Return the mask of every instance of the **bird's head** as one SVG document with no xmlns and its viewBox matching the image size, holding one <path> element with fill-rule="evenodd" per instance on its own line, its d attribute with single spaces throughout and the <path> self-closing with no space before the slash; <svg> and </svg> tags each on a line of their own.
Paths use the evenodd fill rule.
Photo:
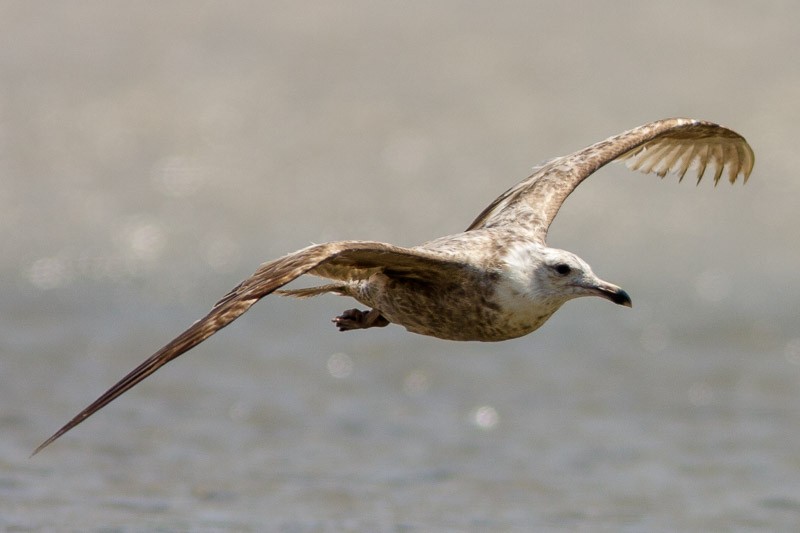
<svg viewBox="0 0 800 533">
<path fill-rule="evenodd" d="M 504 258 L 507 269 L 508 279 L 515 292 L 526 296 L 529 301 L 535 302 L 537 306 L 553 311 L 569 300 L 585 296 L 599 296 L 620 305 L 631 307 L 631 300 L 628 294 L 622 289 L 597 277 L 586 262 L 571 252 L 548 247 L 524 245 L 512 248 Z"/>
<path fill-rule="evenodd" d="M 543 248 L 533 274 L 533 288 L 539 298 L 555 299 L 564 302 L 571 299 L 584 296 L 598 296 L 609 300 L 619 305 L 632 307 L 630 296 L 620 287 L 605 281 L 596 276 L 589 265 L 583 260 L 574 254 L 563 250 L 551 248 Z"/>
</svg>

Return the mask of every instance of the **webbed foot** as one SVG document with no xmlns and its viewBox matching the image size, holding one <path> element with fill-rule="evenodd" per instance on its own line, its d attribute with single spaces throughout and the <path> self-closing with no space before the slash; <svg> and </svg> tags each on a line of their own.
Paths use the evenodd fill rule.
<svg viewBox="0 0 800 533">
<path fill-rule="evenodd" d="M 365 329 L 373 327 L 384 327 L 390 323 L 377 309 L 367 310 L 350 309 L 345 311 L 340 315 L 331 320 L 340 331 L 345 331 L 357 329 Z"/>
</svg>

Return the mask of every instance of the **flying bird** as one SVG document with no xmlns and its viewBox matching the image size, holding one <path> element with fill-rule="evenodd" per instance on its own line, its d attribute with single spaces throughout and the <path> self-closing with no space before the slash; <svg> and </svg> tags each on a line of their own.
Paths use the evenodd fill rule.
<svg viewBox="0 0 800 533">
<path fill-rule="evenodd" d="M 690 171 L 700 180 L 707 171 L 712 171 L 715 185 L 723 175 L 733 184 L 740 175 L 746 183 L 754 164 L 754 153 L 744 138 L 734 131 L 711 122 L 676 117 L 650 123 L 621 133 L 566 156 L 554 158 L 534 168 L 532 175 L 507 190 L 482 211 L 466 230 L 409 248 L 371 241 L 341 241 L 313 245 L 264 264 L 216 303 L 208 313 L 142 363 L 40 445 L 34 455 L 163 366 L 200 343 L 245 313 L 254 303 L 273 292 L 301 298 L 328 293 L 349 296 L 370 309 L 349 309 L 332 320 L 341 331 L 382 327 L 394 322 L 417 334 L 462 341 L 503 341 L 534 332 L 568 300 L 584 296 L 598 296 L 630 308 L 631 297 L 621 288 L 597 277 L 586 262 L 571 252 L 547 246 L 546 233 L 563 202 L 583 180 L 611 161 L 625 161 L 631 169 L 659 175 L 677 174 L 680 180 Z M 310 288 L 279 290 L 305 273 L 328 279 L 330 283 Z"/>
</svg>

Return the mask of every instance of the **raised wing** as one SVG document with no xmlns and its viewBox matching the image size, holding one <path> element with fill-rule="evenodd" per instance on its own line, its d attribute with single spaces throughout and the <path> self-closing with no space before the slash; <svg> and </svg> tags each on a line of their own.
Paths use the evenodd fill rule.
<svg viewBox="0 0 800 533">
<path fill-rule="evenodd" d="M 553 159 L 536 168 L 533 174 L 501 195 L 476 218 L 467 230 L 508 225 L 527 227 L 538 241 L 544 244 L 549 227 L 565 199 L 581 182 L 601 167 L 612 161 L 627 161 L 630 168 L 647 173 L 654 173 L 662 177 L 669 173 L 676 173 L 681 181 L 689 169 L 696 169 L 698 184 L 707 170 L 713 169 L 715 185 L 724 173 L 732 184 L 740 174 L 746 183 L 754 164 L 754 153 L 744 138 L 732 130 L 710 122 L 678 118 L 656 121 L 622 133 L 566 156 Z"/>
<path fill-rule="evenodd" d="M 304 274 L 309 273 L 335 279 L 355 279 L 367 277 L 374 272 L 383 271 L 399 277 L 410 277 L 434 281 L 442 277 L 450 277 L 455 269 L 463 268 L 462 263 L 428 252 L 408 249 L 377 242 L 355 241 L 342 241 L 311 246 L 270 262 L 265 263 L 250 277 L 246 279 L 216 303 L 209 313 L 151 356 L 83 410 L 36 449 L 34 455 L 153 373 L 162 366 L 199 344 L 246 312 L 254 303 Z"/>
</svg>

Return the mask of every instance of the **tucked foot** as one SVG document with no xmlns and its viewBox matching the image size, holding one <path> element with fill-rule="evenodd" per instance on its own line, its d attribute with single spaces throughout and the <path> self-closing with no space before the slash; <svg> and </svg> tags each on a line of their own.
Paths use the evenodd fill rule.
<svg viewBox="0 0 800 533">
<path fill-rule="evenodd" d="M 364 311 L 356 309 L 351 309 L 345 311 L 340 315 L 331 320 L 340 331 L 345 331 L 357 329 L 365 329 L 373 327 L 384 327 L 390 323 L 376 308 L 368 311 Z"/>
</svg>

